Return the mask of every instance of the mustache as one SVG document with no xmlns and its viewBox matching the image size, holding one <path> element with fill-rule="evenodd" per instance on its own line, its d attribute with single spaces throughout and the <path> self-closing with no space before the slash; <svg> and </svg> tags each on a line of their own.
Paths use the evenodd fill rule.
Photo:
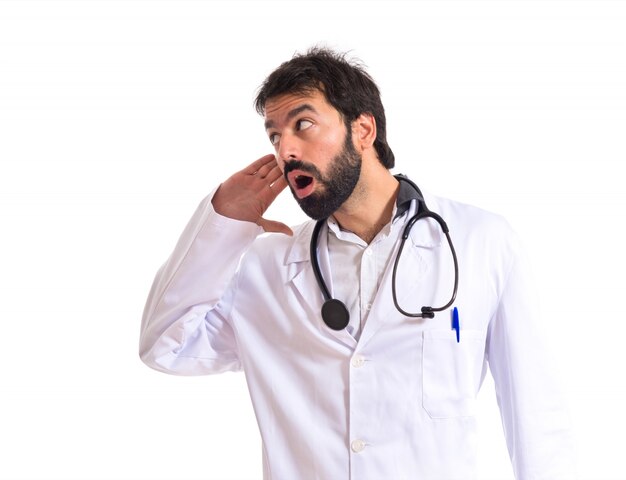
<svg viewBox="0 0 626 480">
<path fill-rule="evenodd" d="M 308 173 L 317 180 L 320 180 L 322 177 L 321 173 L 315 165 L 298 160 L 291 160 L 284 163 L 284 176 L 286 180 L 288 174 L 292 171 L 297 169 L 302 171 Z"/>
</svg>

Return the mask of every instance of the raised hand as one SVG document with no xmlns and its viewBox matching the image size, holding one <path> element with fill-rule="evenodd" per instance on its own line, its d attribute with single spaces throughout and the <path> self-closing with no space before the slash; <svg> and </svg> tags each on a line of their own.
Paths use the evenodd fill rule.
<svg viewBox="0 0 626 480">
<path fill-rule="evenodd" d="M 289 227 L 283 223 L 263 218 L 263 214 L 276 198 L 288 185 L 279 167 L 273 154 L 269 154 L 255 161 L 245 168 L 233 175 L 220 185 L 212 200 L 215 211 L 221 215 L 237 220 L 248 221 L 258 224 L 267 232 L 276 232 L 290 235 L 294 234 Z"/>
</svg>

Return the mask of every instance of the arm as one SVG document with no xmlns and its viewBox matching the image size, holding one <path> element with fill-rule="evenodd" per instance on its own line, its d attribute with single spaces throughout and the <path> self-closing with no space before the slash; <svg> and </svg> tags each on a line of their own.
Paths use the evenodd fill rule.
<svg viewBox="0 0 626 480">
<path fill-rule="evenodd" d="M 170 373 L 193 375 L 239 369 L 236 340 L 231 326 L 228 322 L 229 301 L 228 286 L 235 288 L 233 280 L 241 256 L 262 230 L 271 231 L 291 232 L 288 227 L 280 223 L 265 219 L 261 216 L 286 185 L 273 156 L 269 155 L 258 160 L 223 183 L 212 197 L 207 197 L 200 205 L 181 236 L 173 253 L 156 275 L 144 310 L 140 339 L 140 358 L 152 368 Z"/>
<path fill-rule="evenodd" d="M 488 360 L 495 383 L 496 392 L 508 448 L 516 478 L 520 480 L 553 480 L 574 478 L 574 456 L 567 412 L 561 395 L 550 367 L 550 359 L 542 343 L 538 322 L 537 303 L 533 297 L 528 267 L 519 247 L 515 242 L 509 271 L 505 281 L 496 313 L 490 324 L 488 338 Z"/>
</svg>

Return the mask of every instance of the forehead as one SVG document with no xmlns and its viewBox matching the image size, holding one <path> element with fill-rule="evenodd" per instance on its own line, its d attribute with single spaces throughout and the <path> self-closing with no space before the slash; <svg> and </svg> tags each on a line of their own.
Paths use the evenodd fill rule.
<svg viewBox="0 0 626 480">
<path fill-rule="evenodd" d="M 289 117 L 290 113 L 305 109 L 321 115 L 326 115 L 333 114 L 340 116 L 338 111 L 328 102 L 322 92 L 317 91 L 303 94 L 285 94 L 270 98 L 266 101 L 264 118 L 267 124 L 272 124 Z M 303 108 L 307 106 L 312 108 Z"/>
</svg>

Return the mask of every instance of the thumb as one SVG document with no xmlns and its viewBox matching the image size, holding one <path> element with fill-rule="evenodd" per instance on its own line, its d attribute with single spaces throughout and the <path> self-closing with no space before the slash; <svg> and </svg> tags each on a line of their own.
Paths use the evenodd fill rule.
<svg viewBox="0 0 626 480">
<path fill-rule="evenodd" d="M 268 220 L 262 217 L 261 217 L 257 223 L 257 224 L 263 228 L 265 232 L 282 233 L 293 237 L 293 232 L 286 224 L 272 220 Z"/>
</svg>

